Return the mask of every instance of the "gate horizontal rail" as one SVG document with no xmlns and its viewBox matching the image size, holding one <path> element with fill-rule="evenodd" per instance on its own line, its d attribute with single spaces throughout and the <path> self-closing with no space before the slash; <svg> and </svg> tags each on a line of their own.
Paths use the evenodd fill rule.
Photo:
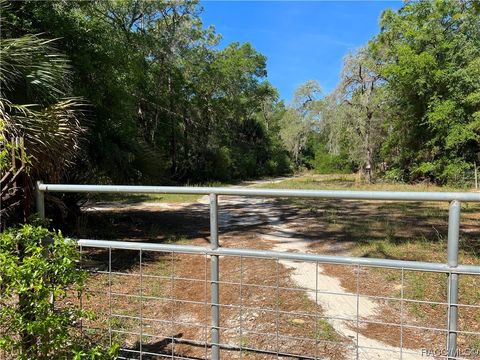
<svg viewBox="0 0 480 360">
<path fill-rule="evenodd" d="M 137 250 L 167 252 L 173 252 L 197 254 L 224 256 L 238 256 L 258 258 L 292 260 L 312 262 L 318 262 L 324 264 L 331 264 L 360 265 L 364 266 L 430 272 L 466 274 L 473 275 L 480 275 L 480 266 L 470 265 L 461 265 L 454 267 L 440 263 L 435 263 L 411 261 L 368 258 L 340 256 L 332 256 L 313 254 L 261 250 L 220 247 L 214 250 L 209 248 L 200 246 L 178 245 L 154 243 L 85 239 L 77 240 L 78 245 L 85 247 L 100 248 L 110 248 L 124 250 Z"/>
<path fill-rule="evenodd" d="M 137 193 L 150 194 L 198 194 L 207 195 L 211 194 L 237 196 L 281 197 L 321 198 L 340 199 L 365 200 L 420 201 L 445 201 L 480 202 L 480 193 L 458 192 L 400 192 L 378 191 L 323 190 L 256 189 L 248 188 L 208 187 L 180 187 L 158 186 L 139 186 L 117 185 L 81 185 L 59 184 L 47 184 L 39 183 L 37 189 L 42 192 L 65 192 L 88 193 L 114 193 L 133 194 Z"/>
<path fill-rule="evenodd" d="M 271 259 L 276 261 L 277 275 L 277 284 L 273 287 L 278 295 L 280 290 L 295 290 L 280 286 L 278 282 L 279 261 L 309 262 L 316 264 L 317 270 L 316 276 L 317 282 L 315 293 L 318 297 L 318 264 L 348 265 L 357 268 L 357 283 L 361 267 L 373 267 L 398 270 L 402 275 L 401 297 L 392 300 L 400 300 L 402 304 L 401 324 L 392 324 L 400 327 L 402 340 L 403 329 L 423 327 L 404 324 L 403 301 L 447 306 L 447 324 L 445 329 L 424 328 L 446 332 L 446 355 L 438 355 L 438 358 L 451 359 L 464 359 L 459 354 L 456 337 L 460 334 L 480 335 L 474 331 L 458 330 L 458 308 L 463 306 L 480 309 L 480 305 L 463 305 L 459 303 L 458 294 L 459 275 L 480 275 L 480 266 L 458 264 L 460 208 L 461 202 L 480 202 L 480 193 L 456 192 L 396 192 L 374 191 L 310 190 L 261 189 L 243 188 L 199 187 L 130 186 L 116 185 L 91 185 L 45 184 L 38 182 L 36 195 L 37 199 L 37 210 L 40 217 L 45 217 L 44 192 L 57 192 L 145 194 L 193 194 L 210 195 L 210 247 L 120 241 L 80 239 L 77 244 L 82 247 L 109 249 L 109 280 L 112 275 L 112 249 L 138 251 L 140 255 L 140 284 L 147 275 L 142 275 L 142 253 L 151 251 L 175 254 L 193 254 L 205 257 L 205 287 L 207 282 L 207 258 L 210 258 L 210 301 L 205 300 L 203 304 L 210 307 L 210 340 L 202 342 L 192 339 L 181 339 L 171 336 L 172 343 L 180 343 L 201 344 L 211 349 L 212 360 L 220 360 L 220 349 L 232 348 L 239 349 L 241 358 L 244 351 L 255 351 L 273 354 L 278 358 L 293 355 L 280 351 L 278 347 L 274 352 L 264 349 L 252 349 L 247 346 L 234 346 L 220 342 L 220 332 L 226 328 L 220 323 L 220 307 L 237 306 L 221 304 L 219 300 L 220 284 L 238 284 L 221 280 L 219 265 L 221 257 L 238 257 L 242 264 L 243 258 Z M 322 198 L 326 199 L 441 202 L 449 202 L 448 241 L 448 260 L 446 264 L 440 263 L 325 255 L 220 247 L 218 240 L 218 195 L 230 196 Z M 413 271 L 443 273 L 448 275 L 446 303 L 404 299 L 403 292 L 404 271 Z M 343 294 L 357 297 L 356 359 L 360 358 L 360 349 L 369 347 L 360 346 L 358 336 L 358 326 L 362 323 L 371 323 L 388 324 L 369 319 L 360 319 L 358 310 L 360 298 L 366 295 L 360 295 L 357 288 L 357 294 Z M 142 337 L 146 334 L 140 329 L 140 349 L 131 351 L 139 356 L 152 354 L 147 347 L 142 348 Z M 411 359 L 412 352 L 400 345 L 400 359 Z M 321 359 L 316 354 L 312 357 L 306 354 L 295 354 L 297 358 Z M 276 337 L 277 347 L 282 336 L 278 334 L 278 317 L 277 319 L 277 334 L 268 334 Z M 122 317 L 113 313 L 111 308 L 110 317 Z M 140 294 L 140 301 L 150 297 Z M 163 357 L 182 358 L 189 357 L 174 357 L 173 353 Z M 243 277 L 243 269 L 241 265 L 239 276 Z M 174 280 L 183 280 L 172 276 L 172 289 Z M 376 299 L 392 299 L 377 296 Z M 139 321 L 145 319 L 140 313 Z M 329 317 L 332 321 L 342 320 Z M 264 289 L 270 286 L 258 285 Z M 173 317 L 170 324 L 175 325 Z M 316 348 L 318 348 L 318 339 L 316 338 Z M 110 286 L 110 298 L 113 293 Z M 280 312 L 277 305 L 277 317 Z M 240 337 L 242 329 L 240 319 Z M 316 318 L 323 318 L 316 313 Z M 240 311 L 246 307 L 239 306 Z M 387 352 L 393 350 L 384 348 Z"/>
</svg>

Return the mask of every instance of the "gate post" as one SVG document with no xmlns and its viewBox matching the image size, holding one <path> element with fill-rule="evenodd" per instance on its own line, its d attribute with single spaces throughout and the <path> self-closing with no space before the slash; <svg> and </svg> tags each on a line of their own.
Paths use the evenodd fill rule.
<svg viewBox="0 0 480 360">
<path fill-rule="evenodd" d="M 219 255 L 211 255 L 211 326 L 212 360 L 220 360 L 219 343 L 220 342 L 219 329 Z M 218 240 L 218 196 L 214 193 L 210 193 L 210 237 L 211 249 L 214 250 L 218 249 L 219 245 Z"/>
<path fill-rule="evenodd" d="M 37 213 L 40 219 L 44 220 L 45 218 L 45 210 L 44 197 L 44 193 L 39 188 L 42 183 L 43 185 L 43 181 L 37 181 L 36 184 L 36 190 L 35 188 L 36 194 L 36 207 Z"/>
<path fill-rule="evenodd" d="M 452 273 L 450 271 L 448 279 L 448 328 L 447 343 L 448 359 L 456 358 L 457 350 L 457 336 L 458 314 L 458 274 Z M 448 235 L 448 265 L 454 268 L 458 266 L 459 236 L 460 214 L 460 210 L 461 206 L 459 201 L 454 200 L 450 203 L 449 212 Z"/>
</svg>

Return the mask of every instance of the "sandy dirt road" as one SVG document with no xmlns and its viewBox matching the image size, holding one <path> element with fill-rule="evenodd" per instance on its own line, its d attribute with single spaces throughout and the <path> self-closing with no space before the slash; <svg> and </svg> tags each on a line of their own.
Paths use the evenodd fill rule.
<svg viewBox="0 0 480 360">
<path fill-rule="evenodd" d="M 378 316 L 380 304 L 366 297 L 358 296 L 342 287 L 340 279 L 327 273 L 323 267 L 314 263 L 287 261 L 283 260 L 279 262 L 290 270 L 291 280 L 300 288 L 304 289 L 310 300 L 321 306 L 328 321 L 339 334 L 351 340 L 352 346 L 347 355 L 347 359 L 402 359 L 409 360 L 424 359 L 420 350 L 395 347 L 356 331 L 355 326 L 357 319 L 379 320 Z M 220 244 L 222 240 L 222 235 L 233 229 L 247 228 L 259 238 L 270 243 L 272 250 L 281 251 L 289 251 L 307 253 L 312 252 L 311 247 L 318 241 L 314 238 L 305 236 L 296 230 L 305 226 L 303 217 L 290 208 L 286 211 L 285 207 L 279 205 L 275 199 L 232 196 L 219 196 L 219 208 Z M 187 212 L 193 209 L 200 208 L 206 211 L 209 201 L 209 196 L 204 196 L 196 203 L 173 204 L 156 202 L 146 202 L 121 205 L 130 210 L 146 210 L 150 211 L 173 210 L 179 210 Z M 329 255 L 349 255 L 349 244 L 322 239 L 322 247 Z M 279 179 L 255 181 L 245 183 L 235 187 L 255 186 L 281 182 L 284 178 Z M 110 211 L 119 209 L 118 205 L 106 203 L 89 209 L 95 211 Z"/>
<path fill-rule="evenodd" d="M 358 297 L 344 289 L 337 278 L 326 274 L 322 266 L 312 263 L 289 261 L 284 260 L 279 262 L 292 270 L 291 275 L 293 281 L 300 287 L 305 289 L 310 299 L 314 301 L 324 309 L 324 314 L 337 332 L 353 341 L 358 347 L 350 351 L 347 358 L 358 359 L 400 359 L 411 360 L 424 359 L 420 350 L 404 349 L 392 346 L 358 333 L 349 323 L 355 322 L 357 318 L 362 319 L 376 320 L 379 305 L 366 297 Z M 244 197 L 221 197 L 219 201 L 219 218 L 220 230 L 235 226 L 251 226 L 268 224 L 267 231 L 263 230 L 257 234 L 261 238 L 272 242 L 272 250 L 308 253 L 312 244 L 315 240 L 304 238 L 294 229 L 303 226 L 294 219 L 285 219 L 282 211 L 272 199 Z M 332 242 L 329 253 L 339 255 L 348 255 L 348 249 Z M 202 202 L 208 202 L 208 197 L 201 199 Z M 329 247 L 327 242 L 324 247 Z"/>
<path fill-rule="evenodd" d="M 281 263 L 292 270 L 291 275 L 293 281 L 300 287 L 305 289 L 310 299 L 322 307 L 329 322 L 337 332 L 346 337 L 351 339 L 356 346 L 348 353 L 348 358 L 363 359 L 396 359 L 415 360 L 425 359 L 420 350 L 395 347 L 359 333 L 350 325 L 358 319 L 377 320 L 379 304 L 366 297 L 356 296 L 342 287 L 339 278 L 326 274 L 322 266 L 312 263 L 289 261 L 282 260 Z M 256 234 L 261 238 L 272 242 L 272 250 L 309 253 L 314 240 L 303 237 L 294 229 L 302 226 L 294 216 L 286 216 L 282 209 L 278 207 L 274 199 L 231 196 L 220 196 L 219 201 L 219 219 L 220 233 L 232 227 L 249 227 L 262 226 L 262 230 Z M 342 255 L 349 255 L 347 244 L 341 245 L 333 241 L 329 244 L 324 242 L 323 247 L 328 250 L 329 254 Z M 284 178 L 279 179 L 254 181 L 240 186 L 255 186 L 281 182 Z M 205 205 L 209 203 L 209 196 L 204 196 L 198 201 Z"/>
</svg>

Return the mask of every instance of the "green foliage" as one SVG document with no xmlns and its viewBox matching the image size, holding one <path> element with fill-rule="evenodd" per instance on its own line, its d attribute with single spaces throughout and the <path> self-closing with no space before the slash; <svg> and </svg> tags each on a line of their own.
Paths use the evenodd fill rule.
<svg viewBox="0 0 480 360">
<path fill-rule="evenodd" d="M 266 75 L 266 59 L 249 44 L 232 43 L 222 49 L 215 47 L 220 38 L 213 28 L 203 28 L 199 15 L 202 9 L 196 1 L 186 0 L 178 2 L 129 0 L 120 2 L 100 1 L 39 2 L 35 1 L 13 2 L 6 16 L 12 24 L 11 32 L 19 34 L 43 33 L 46 38 L 59 38 L 58 42 L 70 61 L 72 73 L 72 89 L 75 94 L 84 97 L 91 105 L 87 114 L 89 127 L 88 142 L 84 147 L 84 156 L 70 179 L 92 182 L 158 182 L 162 180 L 187 181 L 199 181 L 257 176 L 284 168 L 267 166 L 271 159 L 284 150 L 275 139 L 277 135 L 266 124 L 274 114 L 278 96 L 274 88 L 263 80 Z"/>
<path fill-rule="evenodd" d="M 480 77 L 480 28 L 478 4 L 474 1 L 461 2 L 445 0 L 441 1 L 409 1 L 397 12 L 389 10 L 382 15 L 382 32 L 368 45 L 377 62 L 382 64 L 378 71 L 385 80 L 391 117 L 388 124 L 391 130 L 383 152 L 391 168 L 407 180 L 428 179 L 443 182 L 456 182 L 471 167 L 479 148 L 480 125 L 479 121 Z"/>
<path fill-rule="evenodd" d="M 71 86 L 71 69 L 67 58 L 56 46 L 55 41 L 44 37 L 43 34 L 19 34 L 14 31 L 15 20 L 3 14 L 9 14 L 12 6 L 1 0 L 0 7 L 2 18 L 0 25 L 1 39 L 0 48 L 0 177 L 6 180 L 0 192 L 1 201 L 4 205 L 1 210 L 3 218 L 3 227 L 26 218 L 29 211 L 28 207 L 32 203 L 33 185 L 37 179 L 49 182 L 59 182 L 78 154 L 86 129 L 82 121 L 84 106 L 83 99 L 73 96 Z"/>
<path fill-rule="evenodd" d="M 44 180 L 57 181 L 65 168 L 78 151 L 80 139 L 85 130 L 80 123 L 82 100 L 71 96 L 69 79 L 70 71 L 66 57 L 56 49 L 51 40 L 47 40 L 37 35 L 25 35 L 16 37 L 10 31 L 11 24 L 2 22 L 3 37 L 0 46 L 1 55 L 0 62 L 0 121 L 2 125 L 0 129 L 0 142 L 7 142 L 18 137 L 23 137 L 26 154 L 31 158 L 33 172 Z"/>
<path fill-rule="evenodd" d="M 290 158 L 287 153 L 287 152 L 282 149 L 281 150 L 273 152 L 271 159 L 267 161 L 266 168 L 266 175 L 272 176 L 282 174 L 287 174 L 291 173 L 291 162 Z"/>
<path fill-rule="evenodd" d="M 8 142 L 7 141 L 4 136 L 0 135 L 0 144 L 2 145 L 0 149 L 0 174 L 3 174 L 7 172 L 12 165 L 11 153 L 12 149 L 12 144 Z"/>
<path fill-rule="evenodd" d="M 457 1 L 451 0 L 425 1 L 407 1 L 398 11 L 388 10 L 382 14 L 380 34 L 373 38 L 366 47 L 346 57 L 340 81 L 335 92 L 324 98 L 320 114 L 322 120 L 319 130 L 328 154 L 321 150 L 317 156 L 326 167 L 320 171 L 329 171 L 340 159 L 334 158 L 342 153 L 347 154 L 351 162 L 361 169 L 367 168 L 390 179 L 402 181 L 427 180 L 443 184 L 448 183 L 463 185 L 465 178 L 470 176 L 474 162 L 478 161 L 480 137 L 480 11 L 477 1 Z"/>
<path fill-rule="evenodd" d="M 82 289 L 87 274 L 76 267 L 79 256 L 75 243 L 63 238 L 61 234 L 36 225 L 25 225 L 21 227 L 9 229 L 0 234 L 0 287 L 2 294 L 0 301 L 0 348 L 18 359 L 62 359 L 66 358 L 85 359 L 114 359 L 116 352 L 116 347 L 104 351 L 97 347 L 90 347 L 79 334 L 78 323 L 79 319 L 90 315 L 71 302 Z"/>
<path fill-rule="evenodd" d="M 353 172 L 353 167 L 346 154 L 342 154 L 336 155 L 329 152 L 324 145 L 320 143 L 317 148 L 315 152 L 315 156 L 312 162 L 313 168 L 315 172 L 320 174 L 349 173 Z"/>
<path fill-rule="evenodd" d="M 231 174 L 230 172 L 232 164 L 232 156 L 231 151 L 228 147 L 224 146 L 217 150 L 215 154 L 214 164 L 212 166 L 214 172 L 213 175 L 214 178 L 224 180 L 231 180 Z"/>
<path fill-rule="evenodd" d="M 127 0 L 123 1 L 7 2 L 2 15 L 2 68 L 9 70 L 2 73 L 1 132 L 10 136 L 21 131 L 33 140 L 26 143 L 38 168 L 43 165 L 47 174 L 58 179 L 61 175 L 52 164 L 71 161 L 74 153 L 83 153 L 69 179 L 76 182 L 197 182 L 282 174 L 294 168 L 317 166 L 322 171 L 346 166 L 333 163 L 346 161 L 356 169 L 367 169 L 406 181 L 427 180 L 443 183 L 460 181 L 461 172 L 468 173 L 480 150 L 480 29 L 478 0 L 407 1 L 398 11 L 386 10 L 381 17 L 381 32 L 364 47 L 346 56 L 340 81 L 334 93 L 322 99 L 319 83 L 308 81 L 297 90 L 292 104 L 285 106 L 278 98 L 277 92 L 266 80 L 266 58 L 247 43 L 235 43 L 219 48 L 220 35 L 212 28 L 204 28 L 199 17 L 202 10 L 197 1 L 185 0 L 178 2 Z M 79 96 L 90 104 L 84 120 L 79 114 Z M 2 167 L 8 162 L 4 150 L 0 155 Z M 84 143 L 78 141 L 83 135 L 90 141 Z"/>
</svg>

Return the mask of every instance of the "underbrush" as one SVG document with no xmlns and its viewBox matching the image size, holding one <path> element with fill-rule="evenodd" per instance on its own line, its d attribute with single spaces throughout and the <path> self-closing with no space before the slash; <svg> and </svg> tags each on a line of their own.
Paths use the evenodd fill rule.
<svg viewBox="0 0 480 360">
<path fill-rule="evenodd" d="M 116 358 L 118 347 L 111 344 L 103 348 L 94 340 L 84 334 L 80 325 L 83 320 L 93 318 L 94 314 L 79 307 L 79 298 L 88 274 L 77 267 L 80 254 L 74 242 L 63 238 L 61 233 L 49 230 L 41 226 L 28 224 L 15 228 L 10 228 L 0 234 L 0 357 L 4 359 L 33 360 L 80 359 L 103 360 Z"/>
</svg>

